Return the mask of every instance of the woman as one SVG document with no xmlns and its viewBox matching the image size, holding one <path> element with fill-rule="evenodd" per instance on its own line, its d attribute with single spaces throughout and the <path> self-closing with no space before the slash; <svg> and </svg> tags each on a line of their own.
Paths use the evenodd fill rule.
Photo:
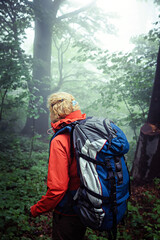
<svg viewBox="0 0 160 240">
<path fill-rule="evenodd" d="M 73 209 L 73 197 L 80 184 L 80 180 L 77 173 L 77 165 L 75 157 L 71 158 L 71 146 L 72 146 L 70 134 L 67 130 L 53 138 L 50 144 L 50 152 L 48 170 L 47 186 L 48 188 L 46 195 L 42 196 L 41 200 L 31 207 L 31 214 L 35 217 L 43 213 L 54 209 L 53 220 L 53 230 L 52 239 L 71 240 L 78 240 L 83 239 L 86 229 L 81 222 L 79 218 L 75 213 Z M 67 93 L 62 92 L 52 94 L 49 98 L 48 102 L 50 113 L 51 124 L 52 128 L 55 133 L 59 130 L 71 123 L 78 120 L 82 120 L 86 118 L 86 114 L 81 114 L 80 108 L 78 104 L 75 100 L 73 96 Z"/>
</svg>

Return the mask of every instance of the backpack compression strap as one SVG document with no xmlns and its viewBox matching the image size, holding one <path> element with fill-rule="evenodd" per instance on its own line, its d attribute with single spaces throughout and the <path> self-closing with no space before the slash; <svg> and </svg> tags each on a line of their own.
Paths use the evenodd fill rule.
<svg viewBox="0 0 160 240">
<path fill-rule="evenodd" d="M 117 209 L 116 192 L 116 186 L 115 173 L 113 171 L 112 167 L 110 163 L 110 159 L 107 159 L 106 164 L 108 171 L 108 179 L 110 183 L 111 187 L 110 201 L 112 213 L 113 219 L 113 225 L 112 229 L 108 231 L 109 239 L 110 240 L 116 240 L 117 234 Z"/>
</svg>

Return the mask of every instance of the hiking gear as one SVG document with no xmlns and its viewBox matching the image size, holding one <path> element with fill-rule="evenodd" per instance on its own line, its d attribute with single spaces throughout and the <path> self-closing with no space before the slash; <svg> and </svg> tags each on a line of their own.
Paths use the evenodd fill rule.
<svg viewBox="0 0 160 240">
<path fill-rule="evenodd" d="M 85 120 L 75 122 L 59 130 L 55 135 L 62 134 L 68 130 L 71 134 L 71 138 L 73 137 L 74 150 L 75 150 L 78 166 L 78 170 L 80 177 L 80 186 L 74 197 L 74 209 L 80 217 L 82 222 L 88 227 L 102 231 L 110 230 L 110 237 L 116 238 L 116 226 L 121 221 L 125 214 L 127 207 L 127 200 L 129 197 L 129 175 L 127 167 L 125 163 L 124 154 L 128 152 L 129 148 L 129 144 L 125 135 L 120 128 L 119 128 L 112 122 L 107 119 L 98 118 L 94 117 L 90 117 Z"/>
<path fill-rule="evenodd" d="M 127 167 L 125 163 L 124 154 L 128 152 L 129 148 L 129 144 L 125 135 L 120 128 L 119 128 L 112 122 L 107 119 L 93 117 L 86 120 L 75 123 L 73 134 L 74 147 L 75 149 L 77 158 L 81 184 L 74 198 L 76 205 L 75 209 L 85 225 L 93 229 L 104 230 L 115 229 L 117 225 L 123 218 L 127 208 L 127 203 L 126 201 L 129 197 L 129 175 Z"/>
<path fill-rule="evenodd" d="M 77 163 L 75 157 L 71 160 L 70 153 L 70 145 L 71 147 L 70 138 L 70 133 L 66 132 L 63 134 L 59 135 L 55 138 L 52 138 L 50 144 L 50 151 L 48 168 L 47 187 L 47 192 L 45 196 L 42 196 L 41 200 L 36 203 L 31 209 L 31 214 L 35 217 L 41 214 L 41 213 L 49 211 L 56 208 L 57 205 L 59 204 L 58 212 L 63 212 L 65 202 L 64 200 L 64 196 L 68 195 L 68 192 L 73 191 L 73 195 L 80 185 L 80 180 L 77 171 Z M 67 126 L 68 123 L 71 123 L 79 119 L 84 119 L 86 115 L 82 114 L 80 110 L 70 114 L 65 119 L 53 124 L 55 132 L 62 126 Z M 69 209 L 65 209 L 65 213 L 63 214 L 70 215 L 76 215 L 74 211 L 73 212 L 73 208 L 69 207 Z"/>
</svg>

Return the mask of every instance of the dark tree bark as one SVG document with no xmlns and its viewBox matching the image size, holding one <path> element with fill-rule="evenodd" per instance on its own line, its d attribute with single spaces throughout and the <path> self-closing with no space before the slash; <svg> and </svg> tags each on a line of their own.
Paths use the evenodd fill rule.
<svg viewBox="0 0 160 240">
<path fill-rule="evenodd" d="M 134 178 L 135 181 L 140 182 L 147 180 L 150 180 L 156 177 L 160 177 L 160 48 L 159 50 L 157 60 L 157 66 L 156 71 L 151 100 L 148 116 L 147 123 L 141 128 L 134 161 L 131 173 Z"/>
<path fill-rule="evenodd" d="M 157 66 L 155 78 L 153 89 L 151 100 L 148 116 L 147 122 L 155 125 L 159 125 L 160 128 L 160 49 L 159 49 L 157 61 Z"/>
<path fill-rule="evenodd" d="M 135 156 L 135 157 L 132 169 L 132 175 L 135 181 L 137 182 L 141 182 L 150 180 L 156 177 L 160 177 L 160 129 L 159 129 L 154 125 L 147 123 L 141 128 Z"/>
</svg>

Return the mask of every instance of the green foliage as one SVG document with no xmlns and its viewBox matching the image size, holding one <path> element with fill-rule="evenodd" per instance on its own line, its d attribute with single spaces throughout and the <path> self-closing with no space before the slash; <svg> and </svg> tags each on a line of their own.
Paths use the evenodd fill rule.
<svg viewBox="0 0 160 240">
<path fill-rule="evenodd" d="M 25 103 L 28 91 L 27 88 L 27 82 L 30 78 L 31 57 L 26 55 L 22 49 L 21 45 L 25 36 L 25 29 L 30 26 L 31 16 L 30 8 L 25 0 L 23 1 L 1 1 L 0 4 L 1 11 L 0 14 L 0 36 L 1 40 L 0 47 L 0 63 L 1 67 L 0 76 L 0 83 L 1 87 L 0 92 L 0 122 L 4 119 L 8 121 L 15 121 L 18 117 L 15 113 L 15 108 L 21 105 L 21 109 L 26 107 Z M 2 123 L 1 131 L 4 127 Z"/>
<path fill-rule="evenodd" d="M 31 159 L 29 158 L 30 140 L 26 138 L 14 137 L 16 136 L 1 136 L 0 143 L 1 148 L 0 157 L 0 221 L 0 239 L 22 239 L 22 236 L 28 233 L 35 233 L 35 228 L 30 224 L 29 213 L 29 209 L 33 204 L 37 202 L 46 191 L 45 180 L 46 182 L 48 151 L 48 146 L 39 140 L 35 144 L 35 149 Z M 44 219 L 37 219 L 38 222 Z"/>
<path fill-rule="evenodd" d="M 67 71 L 73 74 L 64 76 L 60 90 L 71 92 L 77 98 L 82 110 L 89 115 L 103 116 L 111 119 L 125 131 L 130 143 L 130 150 L 127 156 L 127 160 L 129 163 L 129 169 L 131 169 L 139 133 L 140 127 L 146 122 L 152 90 L 156 67 L 157 54 L 159 45 L 159 21 L 153 25 L 153 29 L 147 34 L 132 38 L 131 41 L 135 46 L 133 50 L 127 53 L 119 52 L 109 53 L 108 48 L 104 51 L 91 41 L 89 37 L 83 38 L 77 38 L 74 34 L 74 41 L 71 36 L 70 45 L 67 52 L 63 55 L 64 65 L 62 69 L 65 74 L 65 66 Z M 97 72 L 95 72 L 95 67 L 97 67 Z M 65 38 L 64 40 L 65 44 L 67 41 Z M 55 76 L 58 77 L 58 72 Z M 65 76 L 67 80 L 65 82 Z"/>
<path fill-rule="evenodd" d="M 133 50 L 127 53 L 119 52 L 111 53 L 107 50 L 103 51 L 99 49 L 89 49 L 83 52 L 83 60 L 91 59 L 98 64 L 97 65 L 98 70 L 103 71 L 104 79 L 98 83 L 96 90 L 102 95 L 92 103 L 88 108 L 93 109 L 98 105 L 97 114 L 99 114 L 98 108 L 100 110 L 100 114 L 111 119 L 119 126 L 123 129 L 129 139 L 131 148 L 128 155 L 129 157 L 130 165 L 132 165 L 136 144 L 138 140 L 139 130 L 142 125 L 146 122 L 149 107 L 156 67 L 157 55 L 159 44 L 159 26 L 157 22 L 154 28 L 146 35 L 142 35 L 138 37 L 132 38 L 132 42 L 135 46 Z"/>
<path fill-rule="evenodd" d="M 106 232 L 102 232 L 94 231 L 89 228 L 87 228 L 86 234 L 87 240 L 103 240 L 107 239 L 106 236 L 107 238 L 107 233 Z"/>
<path fill-rule="evenodd" d="M 147 237 L 148 238 L 159 239 L 160 229 L 160 200 L 155 197 L 157 196 L 152 195 L 150 192 L 146 191 L 145 193 L 147 200 L 151 205 L 152 203 L 152 211 L 150 212 L 144 212 L 142 216 L 150 219 L 150 221 L 146 221 L 144 228 L 145 229 L 147 233 L 145 234 Z"/>
<path fill-rule="evenodd" d="M 54 29 L 59 42 L 58 49 L 62 63 L 61 68 L 54 72 L 52 90 L 59 89 L 72 93 L 80 103 L 82 110 L 86 111 L 88 115 L 92 115 L 108 117 L 117 123 L 124 131 L 130 139 L 130 151 L 127 155 L 127 161 L 130 169 L 132 164 L 138 134 L 138 130 L 142 123 L 146 120 L 154 77 L 155 69 L 160 33 L 157 21 L 147 36 L 140 36 L 131 40 L 136 45 L 132 52 L 126 53 L 121 52 L 110 54 L 108 50 L 104 51 L 97 46 L 94 31 L 101 27 L 112 33 L 112 25 L 108 23 L 109 18 L 101 13 L 97 14 L 95 9 L 91 8 L 87 14 L 82 13 L 78 16 L 64 20 L 57 20 Z M 1 134 L 0 141 L 0 231 L 0 238 L 9 240 L 12 239 L 31 239 L 30 236 L 34 235 L 36 240 L 36 228 L 40 233 L 42 230 L 39 222 L 47 221 L 42 217 L 35 220 L 31 220 L 27 212 L 29 207 L 37 201 L 46 192 L 46 187 L 44 183 L 46 179 L 48 152 L 48 146 L 40 141 L 41 136 L 36 135 L 31 139 Z M 21 47 L 21 45 L 25 37 L 25 29 L 30 26 L 32 12 L 29 1 L 24 0 L 20 1 L 17 0 L 13 1 L 0 1 L 1 10 L 0 15 L 0 36 L 1 40 L 0 49 L 0 63 L 1 69 L 0 76 L 1 90 L 0 94 L 1 107 L 0 111 L 1 129 L 5 130 L 8 126 L 15 125 L 16 120 L 20 117 L 25 123 L 26 111 L 30 98 L 29 113 L 30 117 L 37 119 L 43 110 L 42 106 L 44 101 L 42 96 L 39 97 L 38 80 L 31 81 L 31 74 L 32 62 L 30 57 L 25 54 Z M 147 190 L 143 199 L 145 204 L 152 205 L 153 211 L 142 210 L 143 204 L 138 202 L 129 202 L 128 220 L 130 225 L 126 227 L 120 225 L 118 231 L 118 239 L 133 239 L 132 236 L 136 239 L 158 239 L 160 228 L 160 203 L 157 196 L 156 197 Z M 88 239 L 106 239 L 106 236 L 88 229 L 87 233 Z M 160 183 L 159 179 L 154 179 L 155 188 L 159 190 Z M 30 84 L 33 93 L 29 93 L 28 84 Z M 42 236 L 41 239 L 47 239 L 47 237 Z M 52 66 L 55 67 L 55 59 Z M 60 79 L 59 73 L 63 73 Z M 95 13 L 98 17 L 94 19 Z M 17 125 L 24 125 L 18 122 Z M 134 135 L 133 139 L 129 137 Z M 5 120 L 3 123 L 1 119 Z"/>
<path fill-rule="evenodd" d="M 48 158 L 48 143 L 46 144 L 38 135 L 34 139 L 34 146 L 31 158 L 30 156 L 30 139 L 13 135 L 9 135 L 9 136 L 1 134 L 0 141 L 0 202 L 0 236 L 1 240 L 22 239 L 26 240 L 31 239 L 50 239 L 48 230 L 43 226 L 48 226 L 51 230 L 51 217 L 49 221 L 48 216 L 42 216 L 34 219 L 29 217 L 29 207 L 36 203 L 46 191 L 46 186 L 45 184 L 47 172 Z M 118 226 L 117 239 L 133 239 L 133 237 L 140 240 L 159 239 L 160 225 L 160 201 L 158 195 L 160 178 L 155 178 L 152 188 L 145 187 L 145 189 L 137 188 L 133 191 L 131 186 L 132 193 L 130 201 L 128 203 L 128 214 L 126 218 L 125 223 Z M 108 240 L 106 232 L 100 232 L 87 229 L 85 239 Z"/>
<path fill-rule="evenodd" d="M 99 68 L 103 70 L 103 72 L 109 76 L 107 87 L 101 90 L 102 98 L 102 102 L 107 106 L 117 107 L 118 104 L 122 102 L 124 103 L 128 111 L 128 115 L 121 120 L 129 122 L 130 126 L 134 131 L 141 123 L 145 121 L 147 115 L 153 82 L 155 72 L 155 68 L 157 52 L 158 46 L 154 45 L 156 44 L 146 40 L 143 36 L 133 41 L 136 45 L 133 51 L 130 53 L 122 54 L 124 53 L 115 53 L 110 55 L 106 55 L 100 59 L 99 64 Z M 108 63 L 106 66 L 106 62 Z"/>
<path fill-rule="evenodd" d="M 160 188 L 160 178 L 155 178 L 154 180 L 155 186 L 159 191 Z"/>
</svg>

